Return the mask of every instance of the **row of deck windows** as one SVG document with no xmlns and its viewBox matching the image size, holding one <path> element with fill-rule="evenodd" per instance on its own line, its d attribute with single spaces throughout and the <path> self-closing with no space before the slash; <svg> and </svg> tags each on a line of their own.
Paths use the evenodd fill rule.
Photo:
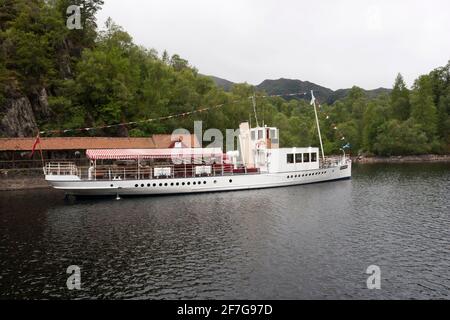
<svg viewBox="0 0 450 320">
<path fill-rule="evenodd" d="M 321 175 L 326 174 L 326 171 L 322 171 L 322 172 L 309 173 L 303 174 L 299 175 L 301 174 L 295 175 L 289 175 L 287 176 L 288 180 L 290 178 L 297 178 L 311 176 L 317 175 Z"/>
<path fill-rule="evenodd" d="M 151 184 L 152 183 L 142 184 L 135 184 L 135 187 L 145 187 L 145 186 L 149 187 L 153 186 L 154 187 L 161 186 L 159 187 L 166 186 L 180 186 L 191 185 L 191 182 L 189 181 L 187 182 L 182 182 L 160 183 L 159 184 L 155 183 Z M 196 185 L 207 184 L 207 181 L 194 181 L 193 180 L 192 185 Z M 231 179 L 230 178 L 229 183 L 232 183 L 233 180 Z M 214 183 L 217 183 L 217 180 L 214 180 Z M 112 187 L 115 185 L 111 184 L 111 188 Z"/>
<path fill-rule="evenodd" d="M 316 162 L 317 160 L 317 153 L 296 153 L 294 154 L 287 154 L 287 162 L 288 164 L 299 163 L 303 163 Z"/>
</svg>

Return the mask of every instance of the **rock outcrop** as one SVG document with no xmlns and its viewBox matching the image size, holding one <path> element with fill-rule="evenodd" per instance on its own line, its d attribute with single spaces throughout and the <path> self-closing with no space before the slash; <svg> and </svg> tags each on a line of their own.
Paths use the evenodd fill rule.
<svg viewBox="0 0 450 320">
<path fill-rule="evenodd" d="M 22 96 L 6 99 L 4 105 L 0 107 L 0 135 L 8 137 L 24 137 L 37 135 L 37 124 L 32 105 L 28 97 Z"/>
</svg>

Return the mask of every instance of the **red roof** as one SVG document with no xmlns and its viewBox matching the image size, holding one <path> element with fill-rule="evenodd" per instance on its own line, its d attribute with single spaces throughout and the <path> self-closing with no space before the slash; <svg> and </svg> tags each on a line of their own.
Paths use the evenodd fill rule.
<svg viewBox="0 0 450 320">
<path fill-rule="evenodd" d="M 93 160 L 104 159 L 128 159 L 133 160 L 142 159 L 167 158 L 165 159 L 175 158 L 179 159 L 181 158 L 204 157 L 216 157 L 220 159 L 222 156 L 222 150 L 219 148 L 174 148 L 170 149 L 90 149 L 85 152 L 88 158 Z"/>
<path fill-rule="evenodd" d="M 159 134 L 144 138 L 120 137 L 40 137 L 41 142 L 39 147 L 43 150 L 75 150 L 98 149 L 125 149 L 168 148 L 172 142 L 172 134 Z M 0 138 L 0 151 L 30 151 L 36 138 Z M 177 135 L 173 140 L 177 140 L 182 136 L 184 145 L 190 140 L 192 147 L 201 147 L 195 135 Z"/>
</svg>

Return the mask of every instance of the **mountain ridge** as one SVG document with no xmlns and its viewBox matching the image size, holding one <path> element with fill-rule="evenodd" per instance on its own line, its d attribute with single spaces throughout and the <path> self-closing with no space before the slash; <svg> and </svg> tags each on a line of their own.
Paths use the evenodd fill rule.
<svg viewBox="0 0 450 320">
<path fill-rule="evenodd" d="M 298 79 L 281 78 L 277 79 L 265 79 L 259 84 L 255 86 L 257 90 L 265 91 L 268 95 L 278 95 L 304 92 L 308 94 L 303 99 L 310 99 L 311 97 L 309 93 L 313 89 L 315 96 L 319 101 L 331 104 L 338 100 L 346 97 L 351 88 L 345 88 L 334 90 L 309 81 L 303 81 Z M 226 91 L 230 91 L 233 85 L 237 83 L 216 76 L 206 75 L 214 81 L 216 85 L 222 88 Z M 382 94 L 388 94 L 392 90 L 388 88 L 381 87 L 369 90 L 361 89 L 366 93 L 367 97 L 372 98 Z"/>
</svg>

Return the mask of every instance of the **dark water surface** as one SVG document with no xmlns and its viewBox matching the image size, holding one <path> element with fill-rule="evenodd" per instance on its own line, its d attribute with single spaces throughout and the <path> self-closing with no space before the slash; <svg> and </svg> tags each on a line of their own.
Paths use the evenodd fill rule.
<svg viewBox="0 0 450 320">
<path fill-rule="evenodd" d="M 0 298 L 94 298 L 201 299 L 205 298 L 294 299 L 450 298 L 450 164 L 402 165 L 355 165 L 352 180 L 284 188 L 177 196 L 84 200 L 64 200 L 63 193 L 47 190 L 0 192 Z M 68 291 L 66 268 L 77 264 L 81 269 L 81 291 Z M 366 268 L 373 263 L 381 268 L 381 290 L 368 290 Z"/>
</svg>

